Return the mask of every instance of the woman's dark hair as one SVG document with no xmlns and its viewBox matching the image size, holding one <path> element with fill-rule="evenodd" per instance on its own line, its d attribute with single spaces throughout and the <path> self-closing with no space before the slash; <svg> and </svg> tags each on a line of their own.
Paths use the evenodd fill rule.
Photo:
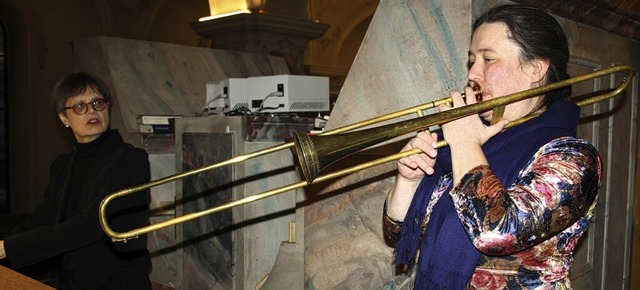
<svg viewBox="0 0 640 290">
<path fill-rule="evenodd" d="M 89 74 L 82 72 L 76 72 L 68 75 L 57 83 L 52 94 L 51 105 L 53 110 L 56 115 L 60 113 L 65 113 L 64 106 L 65 108 L 65 103 L 68 99 L 85 93 L 88 89 L 92 89 L 101 95 L 109 104 L 112 101 L 110 91 L 104 82 L 98 78 Z M 111 106 L 108 106 L 110 111 Z"/>
<path fill-rule="evenodd" d="M 474 21 L 472 28 L 472 35 L 480 25 L 487 23 L 503 23 L 509 28 L 509 37 L 520 49 L 520 56 L 521 62 L 526 63 L 538 59 L 549 60 L 549 67 L 546 76 L 546 83 L 551 83 L 570 78 L 567 72 L 567 64 L 570 57 L 567 38 L 560 24 L 549 14 L 539 9 L 522 5 L 512 4 L 494 6 Z M 565 87 L 546 94 L 540 106 L 548 106 L 554 102 L 563 98 L 568 98 L 571 94 L 571 87 Z"/>
</svg>

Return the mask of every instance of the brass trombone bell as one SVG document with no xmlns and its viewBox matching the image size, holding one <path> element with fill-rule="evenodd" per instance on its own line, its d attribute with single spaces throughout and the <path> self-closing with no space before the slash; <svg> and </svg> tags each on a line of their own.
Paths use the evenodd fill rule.
<svg viewBox="0 0 640 290">
<path fill-rule="evenodd" d="M 225 161 L 189 171 L 173 175 L 133 187 L 114 192 L 103 199 L 99 211 L 100 224 L 105 232 L 114 241 L 127 241 L 140 235 L 255 201 L 369 168 L 421 152 L 418 148 L 387 156 L 355 166 L 337 171 L 320 175 L 321 171 L 338 160 L 374 145 L 406 134 L 422 130 L 460 118 L 499 107 L 581 82 L 621 72 L 627 73 L 620 86 L 605 93 L 576 102 L 580 107 L 600 102 L 622 93 L 630 83 L 635 70 L 627 64 L 603 69 L 561 81 L 505 96 L 429 115 L 423 115 L 423 111 L 452 101 L 448 97 L 332 130 L 315 135 L 310 135 L 294 131 L 294 141 L 232 158 Z M 295 147 L 298 163 L 306 180 L 250 196 L 215 207 L 188 214 L 125 232 L 114 232 L 108 224 L 105 213 L 109 202 L 116 198 L 213 169 L 245 161 L 249 159 L 286 149 Z M 353 131 L 364 127 L 414 113 L 420 117 L 371 128 Z M 533 115 L 509 123 L 506 127 L 512 127 L 537 116 Z M 439 147 L 446 146 L 446 142 L 440 140 Z M 474 90 L 477 97 L 480 90 Z"/>
</svg>

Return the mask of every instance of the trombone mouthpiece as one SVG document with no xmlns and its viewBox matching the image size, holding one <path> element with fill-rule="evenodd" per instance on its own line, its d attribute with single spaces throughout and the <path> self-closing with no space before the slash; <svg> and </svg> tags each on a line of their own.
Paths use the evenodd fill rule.
<svg viewBox="0 0 640 290">
<path fill-rule="evenodd" d="M 474 84 L 472 87 L 473 91 L 473 95 L 474 95 L 477 101 L 482 101 L 482 91 L 481 87 L 477 84 Z M 466 101 L 466 97 L 464 93 L 462 95 L 465 99 Z"/>
</svg>

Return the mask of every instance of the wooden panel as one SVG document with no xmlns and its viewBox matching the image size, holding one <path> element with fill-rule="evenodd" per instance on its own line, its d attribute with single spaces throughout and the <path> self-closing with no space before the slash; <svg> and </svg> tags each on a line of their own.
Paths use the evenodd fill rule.
<svg viewBox="0 0 640 290">
<path fill-rule="evenodd" d="M 604 239 L 606 243 L 601 249 L 605 255 L 604 263 L 605 273 L 603 279 L 602 289 L 628 289 L 629 283 L 629 272 L 631 221 L 631 207 L 633 194 L 634 166 L 634 159 L 630 158 L 635 151 L 636 128 L 634 113 L 635 109 L 631 104 L 631 99 L 638 99 L 631 94 L 636 92 L 632 87 L 627 93 L 616 99 L 609 101 L 606 105 L 615 112 L 610 118 L 610 127 L 604 132 L 608 145 L 607 174 L 606 172 L 607 191 L 606 200 L 599 199 L 606 205 L 604 214 L 606 226 Z M 619 79 L 612 78 L 611 82 L 616 84 Z"/>
<path fill-rule="evenodd" d="M 602 203 L 600 203 L 595 215 L 594 222 L 583 236 L 581 241 L 576 250 L 574 264 L 571 270 L 571 277 L 573 285 L 576 289 L 596 289 L 594 285 L 599 285 L 601 278 L 596 269 L 602 267 L 602 252 L 597 250 L 597 245 L 603 245 L 602 224 Z M 606 127 L 607 118 L 592 120 L 600 111 L 601 104 L 597 104 L 590 107 L 581 108 L 581 123 L 578 128 L 578 137 L 588 139 L 600 150 L 604 149 L 606 145 L 599 146 L 599 128 Z M 590 61 L 573 59 L 570 63 L 569 68 L 569 73 L 574 76 L 587 73 L 602 68 L 598 63 Z M 600 90 L 602 86 L 600 79 L 575 84 L 572 88 L 574 97 L 587 96 L 592 95 L 592 92 Z M 599 194 L 600 202 L 605 199 L 602 196 L 606 195 L 606 191 L 602 187 Z M 604 154 L 600 154 L 606 159 L 606 149 Z"/>
<path fill-rule="evenodd" d="M 40 282 L 30 278 L 12 270 L 0 265 L 0 280 L 1 288 L 5 290 L 46 290 L 50 289 L 53 290 L 54 288 L 48 286 Z"/>
<path fill-rule="evenodd" d="M 633 202 L 634 190 L 635 159 L 628 157 L 633 155 L 636 147 L 637 84 L 634 80 L 631 88 L 618 97 L 582 109 L 582 120 L 578 130 L 578 136 L 590 140 L 598 149 L 603 159 L 603 179 L 593 223 L 583 237 L 575 254 L 575 263 L 570 276 L 575 289 L 628 289 L 629 285 L 632 222 L 630 206 Z M 591 96 L 617 86 L 621 81 L 621 74 L 577 84 L 573 88 L 574 96 Z M 607 65 L 591 60 L 574 60 L 569 67 L 571 75 L 583 74 Z"/>
</svg>

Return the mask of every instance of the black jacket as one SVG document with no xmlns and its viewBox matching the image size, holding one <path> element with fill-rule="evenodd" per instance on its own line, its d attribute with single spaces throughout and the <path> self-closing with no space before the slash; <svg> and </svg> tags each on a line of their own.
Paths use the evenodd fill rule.
<svg viewBox="0 0 640 290">
<path fill-rule="evenodd" d="M 145 151 L 124 142 L 117 130 L 110 130 L 92 142 L 99 142 L 92 155 L 88 166 L 84 166 L 83 172 L 76 172 L 75 176 L 81 176 L 92 182 L 84 182 L 83 188 L 76 194 L 79 198 L 70 202 L 68 197 L 73 171 L 74 158 L 78 158 L 78 148 L 60 156 L 52 163 L 50 182 L 42 201 L 36 209 L 33 219 L 11 230 L 5 238 L 5 249 L 12 266 L 17 269 L 31 265 L 55 257 L 62 257 L 62 264 L 58 288 L 66 289 L 150 289 L 148 274 L 150 267 L 150 260 L 146 245 L 146 237 L 142 237 L 123 243 L 113 243 L 103 231 L 99 223 L 99 205 L 105 196 L 118 190 L 148 182 L 150 178 L 148 156 Z M 147 190 L 113 200 L 108 207 L 109 226 L 113 229 L 120 232 L 143 226 L 148 224 L 148 206 L 150 198 Z M 66 207 L 69 203 L 74 205 L 71 213 Z"/>
</svg>

